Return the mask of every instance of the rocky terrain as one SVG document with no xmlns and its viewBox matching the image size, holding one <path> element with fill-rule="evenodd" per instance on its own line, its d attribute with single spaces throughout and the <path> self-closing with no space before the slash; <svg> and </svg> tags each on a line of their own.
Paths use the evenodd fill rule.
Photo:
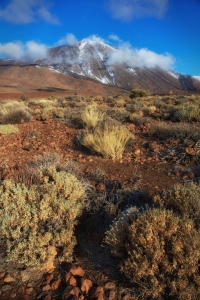
<svg viewBox="0 0 200 300">
<path fill-rule="evenodd" d="M 2 186 L 6 179 L 10 179 L 17 184 L 24 184 L 30 187 L 40 181 L 37 174 L 37 170 L 44 170 L 50 166 L 55 166 L 59 173 L 63 170 L 76 176 L 79 180 L 87 182 L 87 199 L 83 213 L 79 218 L 74 230 L 77 243 L 73 251 L 73 261 L 59 261 L 62 247 L 57 247 L 48 265 L 44 268 L 34 269 L 18 262 L 14 261 L 7 262 L 7 257 L 5 237 L 0 236 L 1 249 L 0 254 L 0 299 L 44 299 L 48 300 L 85 299 L 109 300 L 148 299 L 185 299 L 177 297 L 177 293 L 167 296 L 163 292 L 153 298 L 141 294 L 140 285 L 131 281 L 129 277 L 120 272 L 117 264 L 121 259 L 114 257 L 105 241 L 106 232 L 115 219 L 119 219 L 127 208 L 131 206 L 152 208 L 162 196 L 163 191 L 172 190 L 176 184 L 198 183 L 200 176 L 199 161 L 200 125 L 199 93 L 171 93 L 167 95 L 147 95 L 142 97 L 130 98 L 128 92 L 87 80 L 73 78 L 74 90 L 70 90 L 72 77 L 50 71 L 44 67 L 30 66 L 5 66 L 0 75 L 2 79 L 1 84 L 6 84 L 8 74 L 13 74 L 13 78 L 20 77 L 14 88 L 19 92 L 20 97 L 11 100 L 3 99 L 0 103 L 0 148 L 1 152 L 0 163 L 0 182 Z M 83 112 L 89 112 L 98 113 L 98 117 L 104 116 L 102 122 L 123 128 L 131 135 L 121 155 L 106 156 L 99 151 L 95 151 L 81 144 L 85 133 L 95 131 L 83 119 Z M 199 285 L 195 280 L 195 292 L 192 298 L 189 283 L 187 293 L 187 299 L 199 299 Z M 33 90 L 37 88 L 39 94 L 34 94 L 29 88 L 24 95 L 20 95 L 21 87 L 28 86 L 30 76 Z M 49 93 L 45 89 L 52 87 L 57 79 L 57 96 L 44 97 Z M 48 86 L 44 88 L 44 78 L 48 79 Z M 95 93 L 89 96 L 78 92 L 83 90 L 89 94 Z M 199 210 L 199 204 L 197 200 L 195 211 Z M 41 94 L 41 99 L 32 96 Z M 7 125 L 12 125 L 10 133 Z M 11 81 L 9 89 L 13 89 Z"/>
</svg>

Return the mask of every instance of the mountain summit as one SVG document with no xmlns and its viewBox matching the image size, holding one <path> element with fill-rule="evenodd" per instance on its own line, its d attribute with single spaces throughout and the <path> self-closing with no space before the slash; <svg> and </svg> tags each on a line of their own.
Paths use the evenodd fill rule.
<svg viewBox="0 0 200 300">
<path fill-rule="evenodd" d="M 122 51 L 97 40 L 84 39 L 79 44 L 60 46 L 49 49 L 46 58 L 41 60 L 27 61 L 0 60 L 0 66 L 3 65 L 16 66 L 29 65 L 38 69 L 38 67 L 47 69 L 51 72 L 74 77 L 77 79 L 89 79 L 108 86 L 112 86 L 123 89 L 130 90 L 134 88 L 139 88 L 146 89 L 154 93 L 159 93 L 168 92 L 171 90 L 180 90 L 193 91 L 200 90 L 200 79 L 196 76 L 184 75 L 157 67 L 152 68 L 148 67 L 133 67 L 135 62 L 137 66 L 137 57 L 130 57 L 134 60 L 133 64 L 129 57 L 123 57 L 122 61 L 119 56 L 115 55 L 115 60 L 112 59 L 113 55 Z M 125 51 L 123 55 L 127 55 Z"/>
</svg>

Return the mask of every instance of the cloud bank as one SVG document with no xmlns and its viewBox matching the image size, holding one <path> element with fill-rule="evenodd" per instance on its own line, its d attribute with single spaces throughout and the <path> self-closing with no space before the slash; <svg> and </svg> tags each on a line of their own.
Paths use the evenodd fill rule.
<svg viewBox="0 0 200 300">
<path fill-rule="evenodd" d="M 124 48 L 122 49 L 117 49 L 112 52 L 109 56 L 107 61 L 107 65 L 124 64 L 131 67 L 145 68 L 143 67 L 152 68 L 159 67 L 163 69 L 168 69 L 173 68 L 174 62 L 175 64 L 175 59 L 172 55 L 168 54 L 158 54 L 145 48 L 139 49 Z"/>
<path fill-rule="evenodd" d="M 131 19 L 144 17 L 153 17 L 160 18 L 164 17 L 168 7 L 168 1 L 170 0 L 108 0 L 108 1 L 107 5 L 112 17 L 115 19 L 117 19 L 127 22 L 125 21 L 130 21 Z"/>
<path fill-rule="evenodd" d="M 26 24 L 34 22 L 38 20 L 39 19 L 43 20 L 45 22 L 56 25 L 60 24 L 59 20 L 50 12 L 50 6 L 49 1 L 43 0 L 10 0 L 9 4 L 3 8 L 0 5 L 0 20 L 3 20 L 9 23 L 18 24 Z"/>
<path fill-rule="evenodd" d="M 113 41 L 118 43 L 118 48 L 113 48 L 107 57 L 106 63 L 109 67 L 109 65 L 123 65 L 132 67 L 145 68 L 143 67 L 152 68 L 159 67 L 163 69 L 172 69 L 175 63 L 175 59 L 172 55 L 167 53 L 163 54 L 159 54 L 145 48 L 139 49 L 135 49 L 128 43 L 124 43 L 117 35 L 111 34 L 108 38 Z M 0 44 L 0 57 L 11 58 L 17 60 L 25 59 L 27 61 L 31 60 L 46 59 L 49 49 L 46 45 L 33 41 L 29 41 L 25 43 L 18 41 L 4 44 Z M 74 45 L 80 43 L 92 43 L 92 45 L 97 51 L 91 57 L 91 53 L 85 53 L 82 58 L 84 62 L 89 62 L 90 60 L 98 57 L 97 52 L 98 54 L 99 48 L 98 43 L 105 43 L 106 41 L 100 37 L 95 35 L 92 35 L 80 41 L 71 33 L 67 33 L 65 37 L 59 40 L 55 45 Z M 68 63 L 79 63 L 78 58 L 74 54 L 70 52 L 66 52 L 63 57 L 63 54 L 59 56 L 52 58 L 52 63 L 59 63 L 63 62 Z"/>
<path fill-rule="evenodd" d="M 13 59 L 18 60 L 24 59 L 29 60 L 43 59 L 46 57 L 48 49 L 46 45 L 37 43 L 38 42 L 32 41 L 28 41 L 28 42 L 24 44 L 22 42 L 16 41 L 18 42 L 11 42 L 4 44 L 0 44 L 0 55 L 1 57 Z"/>
</svg>

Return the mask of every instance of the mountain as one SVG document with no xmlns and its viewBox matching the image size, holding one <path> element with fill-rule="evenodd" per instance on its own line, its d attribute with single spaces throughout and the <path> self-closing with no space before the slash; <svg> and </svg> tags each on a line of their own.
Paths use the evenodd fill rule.
<svg viewBox="0 0 200 300">
<path fill-rule="evenodd" d="M 200 77 L 196 76 L 185 75 L 168 70 L 164 70 L 160 68 L 134 68 L 129 65 L 118 63 L 113 64 L 109 61 L 110 55 L 117 49 L 102 42 L 93 41 L 88 39 L 71 46 L 62 46 L 51 48 L 48 51 L 47 57 L 42 60 L 16 62 L 12 60 L 0 60 L 0 69 L 4 66 L 16 66 L 20 67 L 25 66 L 32 66 L 32 68 L 37 68 L 38 73 L 46 69 L 50 72 L 49 75 L 43 76 L 43 83 L 46 79 L 47 83 L 51 72 L 53 75 L 65 76 L 67 82 L 72 77 L 74 81 L 90 79 L 93 83 L 98 83 L 108 87 L 111 86 L 121 89 L 130 90 L 134 88 L 141 88 L 146 89 L 154 93 L 159 93 L 168 92 L 171 90 L 195 91 L 200 90 Z M 60 86 L 59 81 L 56 85 Z"/>
</svg>

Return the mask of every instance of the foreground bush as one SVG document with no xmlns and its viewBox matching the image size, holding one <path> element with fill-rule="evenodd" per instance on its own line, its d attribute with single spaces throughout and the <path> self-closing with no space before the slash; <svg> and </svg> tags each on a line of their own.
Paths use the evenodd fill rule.
<svg viewBox="0 0 200 300">
<path fill-rule="evenodd" d="M 7 124 L 20 124 L 22 122 L 30 122 L 32 117 L 32 110 L 31 112 L 30 108 L 24 107 L 20 107 L 22 108 L 17 108 L 4 115 L 3 118 L 2 123 Z"/>
<path fill-rule="evenodd" d="M 121 125 L 117 125 L 105 123 L 100 126 L 95 127 L 92 131 L 88 132 L 87 132 L 82 136 L 80 140 L 81 144 L 88 148 L 92 151 L 98 153 L 102 155 L 106 158 L 121 158 L 128 140 L 134 137 L 127 129 L 125 126 Z"/>
<path fill-rule="evenodd" d="M 53 255 L 51 249 L 59 249 L 59 258 L 68 261 L 72 260 L 73 249 L 76 242 L 74 234 L 74 227 L 76 224 L 76 219 L 81 213 L 85 195 L 85 185 L 77 179 L 74 175 L 68 174 L 64 171 L 58 172 L 53 168 L 49 168 L 44 177 L 41 173 L 40 184 L 27 187 L 22 183 L 16 184 L 9 180 L 3 181 L 0 187 L 0 239 L 5 242 L 6 248 L 6 260 L 10 261 L 34 268 L 45 268 L 51 256 Z"/>
<path fill-rule="evenodd" d="M 9 135 L 13 133 L 17 133 L 18 132 L 18 128 L 17 128 L 14 126 L 9 124 L 7 125 L 0 125 L 0 135 Z"/>
<path fill-rule="evenodd" d="M 147 91 L 142 89 L 133 89 L 130 94 L 129 96 L 131 99 L 139 97 L 145 97 L 150 95 L 151 94 Z"/>
<path fill-rule="evenodd" d="M 113 254 L 119 258 L 119 265 L 120 269 L 129 279 L 134 284 L 138 287 L 138 292 L 141 298 L 150 297 L 147 299 L 193 299 L 197 300 L 200 296 L 200 278 L 199 269 L 200 247 L 200 234 L 195 228 L 193 221 L 189 219 L 182 219 L 178 217 L 171 211 L 163 209 L 155 209 L 149 210 L 138 216 L 136 211 L 131 208 L 121 219 L 113 224 L 111 228 L 106 234 L 106 241 L 110 246 Z"/>
<path fill-rule="evenodd" d="M 174 189 L 168 191 L 163 193 L 161 197 L 160 196 L 156 196 L 154 200 L 155 202 L 159 203 L 160 206 L 172 210 L 176 213 L 177 213 L 183 218 L 190 218 L 194 220 L 195 224 L 198 229 L 200 228 L 200 185 L 192 182 L 191 183 L 183 184 L 179 184 L 174 187 Z"/>
</svg>

